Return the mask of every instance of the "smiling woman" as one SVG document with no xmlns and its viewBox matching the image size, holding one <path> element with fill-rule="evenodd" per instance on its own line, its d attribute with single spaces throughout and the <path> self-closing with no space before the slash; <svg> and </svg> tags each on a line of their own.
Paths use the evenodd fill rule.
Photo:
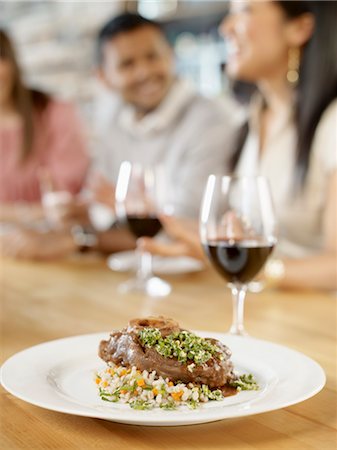
<svg viewBox="0 0 337 450">
<path fill-rule="evenodd" d="M 280 77 L 280 73 L 287 70 L 289 46 L 289 39 L 293 41 L 293 45 L 304 45 L 311 35 L 313 27 L 313 17 L 308 15 L 303 16 L 300 21 L 295 23 L 287 22 L 278 2 L 272 1 L 253 2 L 248 0 L 241 2 L 232 2 L 229 16 L 222 22 L 221 31 L 226 37 L 228 50 L 227 72 L 229 76 L 238 79 L 253 82 L 265 77 Z"/>
<path fill-rule="evenodd" d="M 237 142 L 233 147 L 229 170 L 241 175 L 264 175 L 270 182 L 279 224 L 279 242 L 276 250 L 277 262 L 272 261 L 273 267 L 267 265 L 267 281 L 279 287 L 336 289 L 337 225 L 336 220 L 337 164 L 336 155 L 337 85 L 337 39 L 335 23 L 337 12 L 337 2 L 321 1 L 246 1 L 231 2 L 230 12 L 221 25 L 221 31 L 229 46 L 227 72 L 233 79 L 255 83 L 257 91 L 252 100 L 247 121 L 239 131 Z M 162 254 L 179 254 L 185 252 L 196 256 L 200 255 L 200 250 L 196 251 L 198 236 L 194 236 L 195 243 L 191 245 L 192 235 L 177 223 L 163 220 L 168 232 L 179 238 L 176 247 L 168 249 L 149 241 L 142 241 L 143 249 Z"/>
</svg>

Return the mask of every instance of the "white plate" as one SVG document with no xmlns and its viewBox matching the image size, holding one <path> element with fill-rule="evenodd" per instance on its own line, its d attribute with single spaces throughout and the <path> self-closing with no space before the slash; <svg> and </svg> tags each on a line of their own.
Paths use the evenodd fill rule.
<svg viewBox="0 0 337 450">
<path fill-rule="evenodd" d="M 202 270 L 204 266 L 201 261 L 188 257 L 167 257 L 153 256 L 153 272 L 159 275 L 177 274 L 184 273 L 194 272 Z M 107 262 L 108 267 L 112 270 L 121 272 L 128 271 L 136 271 L 138 260 L 136 253 L 133 251 L 125 251 L 116 253 L 108 257 Z"/>
<path fill-rule="evenodd" d="M 105 365 L 96 354 L 100 340 L 107 338 L 108 333 L 78 336 L 49 342 L 27 349 L 13 356 L 4 363 L 1 369 L 1 382 L 4 388 L 15 396 L 34 405 L 55 411 L 77 415 L 98 418 L 124 423 L 154 426 L 170 426 L 194 424 L 261 413 L 289 406 L 307 399 L 319 392 L 325 384 L 325 374 L 321 367 L 314 361 L 300 353 L 270 342 L 249 338 L 245 338 L 209 332 L 198 332 L 198 334 L 219 339 L 231 348 L 233 354 L 232 359 L 238 372 L 253 373 L 261 387 L 259 391 L 242 392 L 218 402 L 209 402 L 195 410 L 183 409 L 168 411 L 158 409 L 147 411 L 133 410 L 127 405 L 104 402 L 99 398 L 94 380 L 94 371 L 102 369 Z"/>
</svg>

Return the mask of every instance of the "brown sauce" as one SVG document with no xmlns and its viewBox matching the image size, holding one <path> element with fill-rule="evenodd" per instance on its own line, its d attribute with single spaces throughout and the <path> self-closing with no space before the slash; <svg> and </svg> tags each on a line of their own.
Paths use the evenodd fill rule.
<svg viewBox="0 0 337 450">
<path fill-rule="evenodd" d="M 236 395 L 238 391 L 237 390 L 236 388 L 228 385 L 225 385 L 217 389 L 220 389 L 224 397 Z"/>
</svg>

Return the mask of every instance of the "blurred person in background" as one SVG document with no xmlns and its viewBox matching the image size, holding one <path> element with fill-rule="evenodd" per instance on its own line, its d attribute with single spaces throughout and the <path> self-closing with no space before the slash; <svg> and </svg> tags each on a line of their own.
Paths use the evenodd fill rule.
<svg viewBox="0 0 337 450">
<path fill-rule="evenodd" d="M 97 131 L 100 141 L 97 152 L 96 169 L 113 187 L 116 182 L 120 164 L 125 160 L 149 166 L 163 164 L 171 191 L 171 202 L 177 215 L 197 217 L 204 184 L 209 174 L 225 166 L 226 158 L 231 126 L 230 119 L 214 101 L 201 97 L 187 82 L 177 77 L 175 72 L 174 53 L 161 26 L 136 14 L 124 14 L 111 19 L 99 32 L 97 50 L 98 75 L 105 87 L 115 95 L 116 100 L 105 117 L 100 113 Z M 94 189 L 97 199 L 108 202 L 112 197 L 102 177 L 98 177 Z"/>
<path fill-rule="evenodd" d="M 47 94 L 30 88 L 25 85 L 13 46 L 8 35 L 0 29 L 0 162 L 1 166 L 0 187 L 0 221 L 16 223 L 33 221 L 43 216 L 41 205 L 41 175 L 48 179 L 52 189 L 59 191 L 65 191 L 72 195 L 77 194 L 82 188 L 89 165 L 89 158 L 87 154 L 85 141 L 79 121 L 71 104 L 59 101 Z"/>
<path fill-rule="evenodd" d="M 114 188 L 120 165 L 125 160 L 149 166 L 163 165 L 171 193 L 168 202 L 177 216 L 197 217 L 199 210 L 203 188 L 209 174 L 225 168 L 233 128 L 232 117 L 215 102 L 199 96 L 190 85 L 176 76 L 173 51 L 160 25 L 135 14 L 123 14 L 112 19 L 99 31 L 97 46 L 97 75 L 107 89 L 113 93 L 115 101 L 109 105 L 109 114 L 99 114 L 97 128 L 98 141 L 96 156 L 91 184 L 95 200 L 114 209 Z M 51 239 L 44 235 L 30 232 L 10 245 L 6 241 L 5 252 L 13 256 L 31 258 L 49 258 L 61 255 L 56 242 L 62 240 L 67 251 L 74 251 L 78 241 L 96 242 L 93 248 L 109 252 L 135 248 L 136 240 L 126 229 L 115 229 L 102 233 L 94 233 L 92 229 L 88 233 L 86 229 L 79 232 L 79 239 L 73 240 L 70 232 L 57 235 L 59 239 Z M 79 221 L 85 216 L 82 210 Z"/>
<path fill-rule="evenodd" d="M 246 0 L 231 3 L 230 12 L 221 25 L 221 31 L 229 45 L 227 72 L 231 78 L 256 83 L 257 92 L 252 99 L 246 123 L 242 127 L 231 159 L 230 170 L 241 175 L 263 175 L 269 177 L 279 223 L 279 241 L 275 256 L 267 264 L 264 275 L 267 283 L 280 288 L 300 288 L 337 289 L 337 179 L 337 37 L 336 33 L 337 3 L 326 1 L 260 1 Z M 198 235 L 191 227 L 172 218 L 164 218 L 167 233 L 176 239 L 175 244 L 167 245 L 143 238 L 139 244 L 140 248 L 162 255 L 187 255 L 204 258 Z"/>
</svg>

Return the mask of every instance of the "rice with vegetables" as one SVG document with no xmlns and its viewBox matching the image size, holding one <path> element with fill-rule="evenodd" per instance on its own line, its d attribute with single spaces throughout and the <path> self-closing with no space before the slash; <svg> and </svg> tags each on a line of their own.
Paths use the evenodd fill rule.
<svg viewBox="0 0 337 450">
<path fill-rule="evenodd" d="M 145 370 L 142 372 L 135 367 L 131 369 L 109 363 L 108 367 L 103 371 L 97 373 L 95 381 L 99 388 L 99 394 L 102 400 L 113 402 L 128 403 L 133 409 L 151 409 L 155 407 L 159 407 L 165 409 L 174 409 L 178 406 L 185 405 L 192 409 L 196 408 L 199 403 L 204 403 L 210 400 L 223 400 L 223 395 L 221 390 L 210 390 L 207 385 L 202 385 L 198 386 L 191 383 L 174 383 L 167 378 L 159 377 L 156 375 L 156 371 L 148 372 Z"/>
</svg>

